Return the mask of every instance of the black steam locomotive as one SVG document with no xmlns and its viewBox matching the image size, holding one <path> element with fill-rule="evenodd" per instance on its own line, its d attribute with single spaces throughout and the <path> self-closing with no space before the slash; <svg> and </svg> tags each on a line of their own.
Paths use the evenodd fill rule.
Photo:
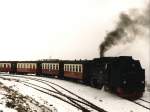
<svg viewBox="0 0 150 112">
<path fill-rule="evenodd" d="M 104 57 L 98 58 L 91 60 L 72 60 L 74 61 L 68 60 L 55 60 L 35 61 L 0 61 L 0 72 L 8 72 L 14 74 L 27 74 L 32 73 L 38 75 L 47 76 L 68 80 L 68 79 L 84 83 L 85 84 L 98 88 L 100 88 L 100 90 L 103 86 L 105 90 L 108 91 L 112 92 L 122 97 L 129 99 L 136 99 L 142 96 L 143 93 L 145 88 L 145 71 L 141 66 L 139 61 L 137 60 L 132 59 L 132 57 L 128 56 L 122 56 L 118 57 Z"/>
</svg>

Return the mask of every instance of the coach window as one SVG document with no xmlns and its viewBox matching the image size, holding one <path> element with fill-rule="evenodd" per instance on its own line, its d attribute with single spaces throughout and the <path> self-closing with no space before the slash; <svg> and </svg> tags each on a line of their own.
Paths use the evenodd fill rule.
<svg viewBox="0 0 150 112">
<path fill-rule="evenodd" d="M 42 66 L 43 70 L 45 67 L 45 65 L 43 63 Z"/>
<path fill-rule="evenodd" d="M 50 64 L 48 64 L 48 69 L 50 69 Z"/>
<path fill-rule="evenodd" d="M 47 69 L 49 69 L 49 64 L 47 62 Z"/>
<path fill-rule="evenodd" d="M 76 68 L 76 72 L 78 72 L 78 65 L 76 65 L 75 70 Z"/>
<path fill-rule="evenodd" d="M 48 64 L 48 69 L 50 69 L 50 64 Z"/>
<path fill-rule="evenodd" d="M 51 64 L 51 71 L 53 68 L 53 64 Z"/>
<path fill-rule="evenodd" d="M 25 68 L 29 67 L 28 66 L 28 64 L 25 64 Z"/>
<path fill-rule="evenodd" d="M 72 65 L 70 63 L 70 70 L 68 71 L 72 71 Z"/>
<path fill-rule="evenodd" d="M 49 64 L 49 71 L 51 68 L 51 64 Z"/>
<path fill-rule="evenodd" d="M 65 64 L 66 68 L 66 72 L 68 70 L 68 66 L 66 65 Z"/>
<path fill-rule="evenodd" d="M 29 64 L 26 64 L 26 68 L 29 68 Z"/>
<path fill-rule="evenodd" d="M 81 66 L 79 64 L 79 72 L 81 72 Z"/>
<path fill-rule="evenodd" d="M 6 64 L 4 64 L 4 68 L 6 68 Z"/>
<path fill-rule="evenodd" d="M 27 64 L 24 64 L 24 68 L 27 68 Z"/>
<path fill-rule="evenodd" d="M 45 69 L 47 69 L 47 64 L 45 64 Z"/>
<path fill-rule="evenodd" d="M 48 69 L 48 64 L 46 64 L 46 69 Z"/>
<path fill-rule="evenodd" d="M 55 70 L 57 70 L 57 64 L 55 64 Z"/>
<path fill-rule="evenodd" d="M 36 65 L 34 64 L 33 64 L 32 67 L 34 70 Z"/>
<path fill-rule="evenodd" d="M 50 67 L 49 69 L 51 70 L 52 69 L 52 65 L 50 64 L 49 68 Z"/>
<path fill-rule="evenodd" d="M 44 62 L 43 66 L 44 70 L 46 68 L 45 64 Z"/>
<path fill-rule="evenodd" d="M 48 69 L 48 64 L 46 62 L 46 69 Z"/>
<path fill-rule="evenodd" d="M 28 68 L 31 68 L 32 67 L 31 64 L 28 64 Z"/>
<path fill-rule="evenodd" d="M 46 69 L 47 68 L 45 63 L 44 66 L 45 64 L 44 69 Z"/>
<path fill-rule="evenodd" d="M 58 64 L 56 64 L 56 70 L 58 70 Z"/>
<path fill-rule="evenodd" d="M 57 67 L 59 71 L 59 64 L 57 64 Z"/>
<path fill-rule="evenodd" d="M 52 69 L 52 65 L 50 63 L 49 65 L 49 69 L 51 70 Z"/>
<path fill-rule="evenodd" d="M 68 63 L 68 71 L 70 71 L 70 65 Z"/>
<path fill-rule="evenodd" d="M 69 66 L 68 65 L 64 65 L 66 66 L 66 71 L 70 70 L 69 69 Z"/>
<path fill-rule="evenodd" d="M 44 62 L 43 66 L 45 70 L 46 68 L 46 66 Z"/>
<path fill-rule="evenodd" d="M 55 64 L 53 64 L 53 70 L 55 70 Z"/>
<path fill-rule="evenodd" d="M 43 69 L 45 69 L 45 62 L 43 65 Z"/>
<path fill-rule="evenodd" d="M 74 65 L 72 65 L 72 71 L 75 72 Z"/>
<path fill-rule="evenodd" d="M 33 63 L 32 68 L 35 69 L 35 65 Z"/>
<path fill-rule="evenodd" d="M 50 71 L 50 64 L 48 64 L 48 68 Z"/>
<path fill-rule="evenodd" d="M 58 70 L 58 64 L 56 64 L 56 70 Z"/>
<path fill-rule="evenodd" d="M 49 64 L 47 62 L 46 66 L 47 68 L 45 69 L 49 69 Z"/>
</svg>

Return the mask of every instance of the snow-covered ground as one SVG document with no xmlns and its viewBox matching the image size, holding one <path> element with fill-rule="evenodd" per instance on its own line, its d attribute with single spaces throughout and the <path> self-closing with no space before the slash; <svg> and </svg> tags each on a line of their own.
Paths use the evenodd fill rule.
<svg viewBox="0 0 150 112">
<path fill-rule="evenodd" d="M 78 98 L 61 88 L 56 85 L 50 84 L 54 87 L 50 87 L 47 83 L 47 85 L 38 81 L 23 78 L 24 76 L 19 75 L 19 77 L 17 77 L 3 76 L 9 74 L 0 74 L 0 112 L 17 112 L 16 108 L 8 108 L 8 101 L 13 101 L 12 99 L 14 99 L 19 98 L 24 100 L 20 101 L 14 101 L 14 103 L 18 106 L 20 103 L 17 102 L 22 102 L 23 107 L 27 106 L 31 112 L 81 112 L 81 110 L 53 96 L 49 95 L 50 94 L 55 95 L 54 93 L 49 91 L 50 90 L 56 91 L 55 88 L 59 91 L 56 92 L 60 92 L 70 96 L 73 98 L 78 99 Z M 32 76 L 26 76 L 29 78 L 36 78 L 52 82 L 53 83 L 57 84 L 67 89 L 92 103 L 108 112 L 149 112 L 149 110 L 142 107 L 132 102 L 125 99 L 123 99 L 113 94 L 104 91 L 80 84 L 68 81 L 51 78 L 40 77 Z M 142 99 L 149 101 L 150 96 L 150 92 L 146 91 L 143 96 Z M 97 112 L 94 109 L 87 107 L 91 112 Z M 149 103 L 143 105 L 150 107 Z M 43 91 L 39 91 L 35 89 L 33 89 L 37 88 Z M 142 101 L 138 100 L 136 102 L 142 103 Z M 13 98 L 11 97 L 12 98 L 6 96 L 13 96 Z M 17 111 L 19 112 L 23 112 L 25 111 Z M 40 86 L 44 88 L 37 87 Z M 33 88 L 28 86 L 32 86 Z M 45 93 L 41 92 L 44 91 Z M 41 107 L 42 109 L 38 108 Z"/>
</svg>

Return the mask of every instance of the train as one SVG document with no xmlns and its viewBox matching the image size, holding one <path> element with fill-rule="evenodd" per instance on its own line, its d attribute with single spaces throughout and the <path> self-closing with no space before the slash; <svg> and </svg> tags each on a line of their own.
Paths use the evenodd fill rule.
<svg viewBox="0 0 150 112">
<path fill-rule="evenodd" d="M 141 65 L 139 60 L 136 60 L 131 57 L 133 56 L 120 56 L 118 57 L 107 57 L 95 58 L 91 60 L 57 60 L 59 59 L 53 60 L 48 60 L 28 61 L 0 61 L 0 72 L 7 72 L 13 75 L 14 74 L 35 74 L 38 76 L 45 76 L 52 77 L 64 80 L 69 80 L 74 81 L 88 85 L 92 86 L 93 87 L 101 89 L 104 88 L 104 90 L 116 94 L 121 97 L 128 99 L 133 100 L 140 98 L 143 94 L 145 90 L 145 69 L 143 69 Z"/>
</svg>

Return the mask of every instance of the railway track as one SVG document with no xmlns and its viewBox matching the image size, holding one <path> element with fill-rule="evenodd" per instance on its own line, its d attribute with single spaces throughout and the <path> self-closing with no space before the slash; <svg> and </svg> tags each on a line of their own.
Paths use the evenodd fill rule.
<svg viewBox="0 0 150 112">
<path fill-rule="evenodd" d="M 150 107 L 148 107 L 138 102 L 134 101 L 133 103 L 134 103 L 146 109 L 150 110 Z M 150 103 L 149 104 L 150 106 Z"/>
<path fill-rule="evenodd" d="M 149 101 L 142 99 L 138 99 L 141 100 L 150 104 L 150 101 Z"/>
<path fill-rule="evenodd" d="M 30 87 L 38 91 L 42 92 L 46 94 L 54 97 L 71 105 L 83 111 L 84 112 L 91 112 L 91 110 L 94 110 L 100 112 L 106 112 L 105 110 L 99 107 L 83 98 L 76 94 L 68 90 L 61 86 L 49 81 L 41 79 L 22 76 L 3 75 L 3 76 L 7 76 L 16 77 L 27 79 L 37 81 L 46 85 L 52 88 L 53 90 L 45 88 L 35 84 L 31 83 L 27 81 L 16 80 L 22 83 L 26 86 Z M 63 93 L 59 90 L 56 88 L 60 88 L 64 91 L 68 92 L 70 95 L 65 94 Z M 0 77 L 0 78 L 4 78 L 5 77 Z"/>
<path fill-rule="evenodd" d="M 129 101 L 138 105 L 146 109 L 150 110 L 150 102 L 143 99 L 139 99 L 135 101 L 133 101 L 129 100 Z"/>
</svg>

